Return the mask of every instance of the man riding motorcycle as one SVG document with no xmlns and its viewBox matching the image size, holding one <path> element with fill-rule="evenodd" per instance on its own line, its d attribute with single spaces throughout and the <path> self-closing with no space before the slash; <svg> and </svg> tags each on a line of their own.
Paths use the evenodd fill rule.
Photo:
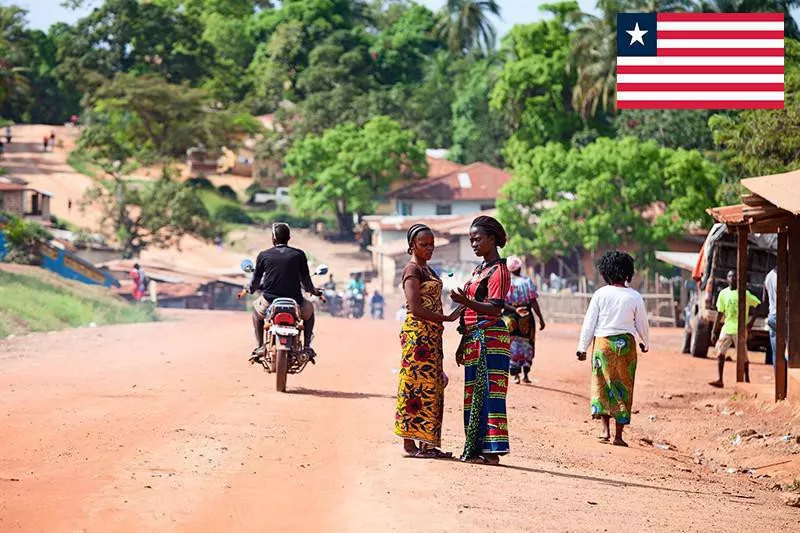
<svg viewBox="0 0 800 533">
<path fill-rule="evenodd" d="M 323 291 L 313 286 L 306 256 L 302 250 L 288 246 L 290 238 L 290 227 L 284 223 L 277 223 L 272 226 L 273 239 L 273 248 L 264 250 L 257 256 L 254 274 L 248 289 L 243 290 L 240 294 L 253 293 L 257 290 L 261 290 L 261 296 L 254 302 L 252 321 L 258 345 L 251 360 L 262 356 L 264 340 L 264 320 L 271 302 L 278 298 L 292 298 L 300 307 L 300 311 L 304 326 L 304 351 L 312 362 L 316 355 L 311 346 L 315 321 L 314 306 L 310 301 L 303 298 L 301 288 L 315 296 L 322 296 Z"/>
</svg>

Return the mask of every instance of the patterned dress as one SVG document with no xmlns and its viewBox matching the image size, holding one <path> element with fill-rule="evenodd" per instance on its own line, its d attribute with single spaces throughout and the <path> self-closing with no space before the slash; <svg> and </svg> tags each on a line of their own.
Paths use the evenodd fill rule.
<svg viewBox="0 0 800 533">
<path fill-rule="evenodd" d="M 408 312 L 401 329 L 400 339 L 402 348 L 402 360 L 397 398 L 394 431 L 399 437 L 421 441 L 435 447 L 439 447 L 441 443 L 441 433 L 444 404 L 444 391 L 442 335 L 444 328 L 442 324 L 428 322 L 415 317 Z M 403 286 L 411 277 L 420 281 L 420 295 L 423 307 L 434 312 L 442 313 L 442 282 L 430 268 L 422 267 L 410 262 L 403 271 Z"/>
<path fill-rule="evenodd" d="M 592 356 L 591 404 L 591 413 L 593 418 L 599 418 L 603 416 L 609 416 L 614 418 L 618 424 L 623 425 L 630 424 L 637 360 L 637 350 L 634 337 L 630 333 L 605 337 L 595 338 Z"/>
<path fill-rule="evenodd" d="M 510 351 L 511 355 L 510 364 L 510 372 L 512 376 L 519 374 L 521 369 L 530 370 L 534 356 L 536 325 L 531 306 L 531 302 L 538 298 L 536 286 L 530 278 L 519 276 L 512 276 L 510 289 L 506 299 L 506 303 L 516 308 L 527 308 L 527 313 L 524 317 L 516 313 L 505 312 L 504 319 L 511 335 Z"/>
<path fill-rule="evenodd" d="M 462 343 L 465 371 L 464 422 L 466 438 L 462 460 L 472 459 L 481 454 L 506 454 L 510 452 L 506 402 L 510 349 L 510 336 L 506 325 L 500 317 L 480 315 L 468 308 L 463 315 L 460 329 L 463 335 Z M 480 302 L 491 302 L 502 306 L 510 286 L 510 274 L 503 258 L 495 262 L 478 266 L 464 288 L 468 297 Z"/>
</svg>

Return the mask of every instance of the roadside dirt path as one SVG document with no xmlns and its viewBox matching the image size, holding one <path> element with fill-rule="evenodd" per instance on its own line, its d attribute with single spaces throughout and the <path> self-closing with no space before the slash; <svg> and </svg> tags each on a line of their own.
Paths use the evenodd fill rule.
<svg viewBox="0 0 800 533">
<path fill-rule="evenodd" d="M 669 348 L 679 340 L 674 332 L 656 331 L 654 352 L 641 360 L 629 450 L 599 444 L 593 439 L 598 427 L 587 418 L 588 367 L 573 360 L 576 328 L 552 326 L 540 338 L 534 386 L 512 386 L 509 398 L 512 451 L 501 468 L 403 458 L 392 428 L 398 361 L 397 322 L 344 321 L 320 317 L 318 337 L 319 364 L 290 379 L 288 395 L 274 392 L 274 378 L 245 363 L 250 344 L 249 317 L 239 312 L 172 312 L 161 323 L 72 330 L 0 341 L 0 416 L 4 425 L 0 446 L 0 531 L 50 532 L 241 531 L 399 532 L 576 531 L 778 531 L 798 528 L 800 511 L 780 505 L 779 496 L 748 476 L 730 474 L 694 461 L 695 447 L 711 446 L 726 436 L 717 426 L 731 419 L 692 405 L 725 401 L 731 393 L 703 389 L 714 364 L 679 355 Z M 444 448 L 458 453 L 462 444 L 461 407 L 462 374 L 449 359 Z M 664 451 L 638 442 L 643 436 L 669 440 L 677 451 Z M 747 413 L 736 421 L 742 425 L 756 419 Z M 452 353 L 455 338 L 449 335 L 445 351 Z M 678 395 L 670 402 L 660 398 L 665 391 Z"/>
</svg>

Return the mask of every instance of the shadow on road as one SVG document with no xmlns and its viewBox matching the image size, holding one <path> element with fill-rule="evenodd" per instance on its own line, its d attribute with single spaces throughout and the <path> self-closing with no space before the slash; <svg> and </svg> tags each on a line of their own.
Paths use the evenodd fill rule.
<svg viewBox="0 0 800 533">
<path fill-rule="evenodd" d="M 301 388 L 297 388 L 286 392 L 292 394 L 307 395 L 325 398 L 348 399 L 384 398 L 389 399 L 394 399 L 397 397 L 393 395 L 366 393 L 322 390 Z"/>
<path fill-rule="evenodd" d="M 575 397 L 580 398 L 587 401 L 591 401 L 589 397 L 584 395 L 568 391 L 536 385 L 532 385 L 532 388 L 538 389 L 546 391 L 558 393 Z"/>
<path fill-rule="evenodd" d="M 552 471 L 543 469 L 501 464 L 499 467 L 509 469 L 533 473 L 546 474 L 560 477 L 601 483 L 618 487 L 625 487 L 649 489 L 672 492 L 701 495 L 711 495 L 710 493 L 681 489 L 676 489 L 660 486 L 629 482 L 591 476 Z"/>
</svg>

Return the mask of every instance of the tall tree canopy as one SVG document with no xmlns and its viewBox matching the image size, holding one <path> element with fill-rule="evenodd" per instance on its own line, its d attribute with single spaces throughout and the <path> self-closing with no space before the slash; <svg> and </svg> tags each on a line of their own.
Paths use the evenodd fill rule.
<svg viewBox="0 0 800 533">
<path fill-rule="evenodd" d="M 556 142 L 534 149 L 528 162 L 518 166 L 513 178 L 506 187 L 498 204 L 501 218 L 511 235 L 510 249 L 519 253 L 532 251 L 544 259 L 579 248 L 596 250 L 602 247 L 623 246 L 634 248 L 639 259 L 646 264 L 652 264 L 654 251 L 666 239 L 680 234 L 692 224 L 704 224 L 709 222 L 705 209 L 714 205 L 716 192 L 720 179 L 720 170 L 696 151 L 674 150 L 659 147 L 654 141 L 643 142 L 630 137 L 619 140 L 602 138 L 584 148 L 570 149 Z"/>
<path fill-rule="evenodd" d="M 402 129 L 398 123 L 387 117 L 377 116 L 361 127 L 353 123 L 345 123 L 327 131 L 322 135 L 309 135 L 294 145 L 286 156 L 286 173 L 296 179 L 291 191 L 297 207 L 304 212 L 335 214 L 341 233 L 346 234 L 352 230 L 352 213 L 370 214 L 374 210 L 377 197 L 387 192 L 390 184 L 398 180 L 426 175 L 425 145 L 416 139 L 413 133 Z"/>
</svg>

